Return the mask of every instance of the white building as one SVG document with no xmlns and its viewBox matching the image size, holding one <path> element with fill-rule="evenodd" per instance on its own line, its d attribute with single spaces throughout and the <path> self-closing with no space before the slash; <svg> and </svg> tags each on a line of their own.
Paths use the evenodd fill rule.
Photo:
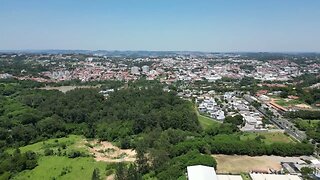
<svg viewBox="0 0 320 180">
<path fill-rule="evenodd" d="M 133 66 L 131 69 L 131 74 L 137 75 L 141 73 L 139 71 L 140 69 L 140 68 L 136 66 Z"/>
<path fill-rule="evenodd" d="M 4 74 L 0 74 L 0 79 L 6 79 L 14 77 L 10 74 L 6 73 Z"/>
<path fill-rule="evenodd" d="M 214 168 L 212 167 L 205 166 L 201 165 L 197 165 L 193 166 L 188 166 L 187 168 L 188 180 L 242 180 L 242 177 L 239 175 L 217 175 Z"/>
<path fill-rule="evenodd" d="M 286 175 L 270 174 L 255 174 L 251 173 L 250 176 L 252 180 L 302 180 L 299 176 L 295 175 Z"/>
<path fill-rule="evenodd" d="M 146 66 L 142 66 L 142 72 L 146 74 L 147 73 L 149 72 L 149 66 L 145 65 Z"/>
<path fill-rule="evenodd" d="M 215 170 L 213 167 L 211 167 L 200 165 L 197 165 L 193 166 L 188 166 L 187 169 L 188 176 L 188 180 L 218 180 Z"/>
<path fill-rule="evenodd" d="M 212 76 L 208 76 L 204 77 L 206 78 L 207 81 L 208 79 L 208 82 L 215 82 L 215 81 L 220 79 L 223 77 L 219 75 L 210 75 Z"/>
</svg>

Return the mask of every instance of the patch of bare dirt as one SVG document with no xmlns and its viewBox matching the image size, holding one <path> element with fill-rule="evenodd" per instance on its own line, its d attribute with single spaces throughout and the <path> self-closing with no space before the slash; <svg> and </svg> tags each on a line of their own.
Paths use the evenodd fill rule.
<svg viewBox="0 0 320 180">
<path fill-rule="evenodd" d="M 111 143 L 106 141 L 102 141 L 100 142 L 96 140 L 92 141 L 86 143 L 90 143 L 89 152 L 94 155 L 96 161 L 113 162 L 134 162 L 136 159 L 136 153 L 134 150 L 130 149 L 121 149 L 115 146 Z"/>
</svg>

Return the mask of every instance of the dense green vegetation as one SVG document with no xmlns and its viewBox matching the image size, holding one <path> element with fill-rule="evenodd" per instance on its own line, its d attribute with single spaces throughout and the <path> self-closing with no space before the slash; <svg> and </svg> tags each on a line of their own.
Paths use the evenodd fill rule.
<svg viewBox="0 0 320 180">
<path fill-rule="evenodd" d="M 137 150 L 136 163 L 115 165 L 111 167 L 115 172 L 118 179 L 138 179 L 146 177 L 161 179 L 174 179 L 183 178 L 187 166 L 197 164 L 216 166 L 216 161 L 209 155 L 213 153 L 229 154 L 272 155 L 292 156 L 297 155 L 308 155 L 313 153 L 313 146 L 309 144 L 290 142 L 265 142 L 263 137 L 255 138 L 241 139 L 242 134 L 236 126 L 242 124 L 242 117 L 231 117 L 224 123 L 209 123 L 203 117 L 199 118 L 191 102 L 178 98 L 174 91 L 164 92 L 161 85 L 156 82 L 146 82 L 129 83 L 125 86 L 117 89 L 106 98 L 99 93 L 100 89 L 77 89 L 64 93 L 54 90 L 41 90 L 35 88 L 42 85 L 25 82 L 20 84 L 11 81 L 2 83 L 2 89 L 0 97 L 0 177 L 5 179 L 23 176 L 35 176 L 40 178 L 45 175 L 44 171 L 53 171 L 47 176 L 58 178 L 58 176 L 73 179 L 73 169 L 86 168 L 87 163 L 92 166 L 85 173 L 84 177 L 97 179 L 99 175 L 106 173 L 105 165 L 95 164 L 87 152 L 73 145 L 79 136 L 70 136 L 71 134 L 82 135 L 87 138 L 95 138 L 114 142 L 124 149 L 131 148 Z M 79 162 L 83 165 L 69 167 L 68 164 Z M 50 167 L 43 164 L 52 163 Z M 14 160 L 15 163 L 8 164 Z"/>
<path fill-rule="evenodd" d="M 239 125 L 242 126 L 246 123 L 245 122 L 242 115 L 237 115 L 235 116 L 227 116 L 224 121 L 224 123 L 229 123 L 239 126 Z"/>
<path fill-rule="evenodd" d="M 294 111 L 288 112 L 284 115 L 290 118 L 298 118 L 314 120 L 316 119 L 320 119 L 320 111 L 318 110 L 301 110 L 297 111 Z"/>
<path fill-rule="evenodd" d="M 299 119 L 295 119 L 294 122 L 296 126 L 299 130 L 306 131 L 307 137 L 314 140 L 314 141 L 319 143 L 320 141 L 320 121 L 318 120 L 310 120 L 298 118 Z"/>
<path fill-rule="evenodd" d="M 34 63 L 26 61 L 26 56 L 24 55 L 16 55 L 16 56 L 10 59 L 4 59 L 0 58 L 0 73 L 8 73 L 14 75 L 23 75 L 27 73 L 30 75 L 35 76 L 39 76 L 39 73 L 48 70 L 47 67 L 41 65 L 37 63 Z"/>
</svg>

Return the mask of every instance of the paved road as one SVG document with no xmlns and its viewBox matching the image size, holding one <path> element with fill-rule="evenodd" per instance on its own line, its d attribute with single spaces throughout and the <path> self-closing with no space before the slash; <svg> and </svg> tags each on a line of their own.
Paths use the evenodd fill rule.
<svg viewBox="0 0 320 180">
<path fill-rule="evenodd" d="M 270 109 L 275 116 L 276 117 L 270 117 L 267 113 L 265 109 L 264 110 L 262 106 L 259 108 L 255 108 L 260 112 L 273 123 L 279 127 L 281 129 L 285 130 L 286 134 L 287 133 L 299 141 L 303 141 L 307 137 L 305 133 L 304 132 L 297 129 L 294 124 L 287 119 L 285 118 L 279 113 L 276 110 L 268 108 Z M 248 101 L 250 104 L 253 100 L 248 95 L 244 95 L 244 99 Z M 268 107 L 265 103 L 264 105 Z"/>
<path fill-rule="evenodd" d="M 258 109 L 261 113 L 265 115 L 269 120 L 280 128 L 285 130 L 285 132 L 286 132 L 293 137 L 298 140 L 301 141 L 305 139 L 306 139 L 306 134 L 302 131 L 298 130 L 293 123 L 288 120 L 284 118 L 278 113 L 276 114 L 278 118 L 274 117 L 271 117 L 267 115 L 265 110 L 262 107 Z M 274 111 L 273 113 L 275 113 Z"/>
</svg>

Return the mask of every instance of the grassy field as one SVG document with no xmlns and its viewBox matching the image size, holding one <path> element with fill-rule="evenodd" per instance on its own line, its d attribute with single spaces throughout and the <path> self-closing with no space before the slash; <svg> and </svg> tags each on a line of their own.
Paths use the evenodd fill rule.
<svg viewBox="0 0 320 180">
<path fill-rule="evenodd" d="M 240 136 L 240 139 L 245 141 L 246 140 L 252 140 L 259 136 L 260 135 L 264 137 L 266 138 L 261 140 L 267 144 L 270 144 L 276 142 L 290 143 L 295 142 L 292 138 L 285 134 L 280 132 L 268 132 L 252 133 L 246 132 L 248 133 L 242 133 L 244 134 Z"/>
<path fill-rule="evenodd" d="M 88 150 L 85 145 L 85 139 L 81 136 L 72 135 L 62 138 L 52 139 L 25 146 L 20 148 L 21 152 L 32 151 L 36 152 L 39 157 L 38 165 L 35 169 L 31 170 L 24 171 L 18 174 L 13 179 L 20 180 L 32 180 L 55 179 L 65 179 L 69 180 L 84 179 L 91 179 L 92 173 L 95 168 L 99 168 L 101 177 L 104 178 L 106 177 L 106 168 L 111 166 L 111 163 L 102 162 L 98 162 L 93 159 L 95 158 L 90 156 L 86 157 L 69 158 L 68 155 L 71 151 L 79 151 L 89 155 Z M 53 150 L 54 154 L 49 156 L 44 156 L 44 149 L 49 149 Z M 13 149 L 7 151 L 9 152 L 13 152 Z"/>
<path fill-rule="evenodd" d="M 198 119 L 202 128 L 204 129 L 208 129 L 208 128 L 217 126 L 221 123 L 219 122 L 218 121 L 202 115 L 198 114 Z"/>
<path fill-rule="evenodd" d="M 275 101 L 278 105 L 286 107 L 291 106 L 293 106 L 299 104 L 305 104 L 305 103 L 299 100 L 288 99 L 284 99 L 280 98 L 282 99 L 278 99 Z"/>
<path fill-rule="evenodd" d="M 21 152 L 31 151 L 35 152 L 40 155 L 43 155 L 45 149 L 51 149 L 55 151 L 59 150 L 58 149 L 59 147 L 62 151 L 66 151 L 66 153 L 70 152 L 72 150 L 77 150 L 82 152 L 86 152 L 86 148 L 85 150 L 84 146 L 82 148 L 81 145 L 82 145 L 84 145 L 84 141 L 83 137 L 75 135 L 69 135 L 68 137 L 58 138 L 51 139 L 43 141 L 33 144 L 18 148 L 22 151 Z M 8 151 L 9 153 L 13 152 L 14 149 L 9 149 Z"/>
<path fill-rule="evenodd" d="M 34 169 L 29 171 L 25 171 L 15 176 L 14 180 L 33 180 L 56 179 L 74 180 L 83 179 L 91 179 L 92 173 L 95 168 L 100 168 L 100 177 L 105 177 L 105 170 L 107 166 L 107 163 L 100 162 L 96 162 L 93 158 L 87 157 L 83 157 L 71 159 L 67 157 L 55 156 L 44 156 L 39 159 L 39 165 Z"/>
</svg>

